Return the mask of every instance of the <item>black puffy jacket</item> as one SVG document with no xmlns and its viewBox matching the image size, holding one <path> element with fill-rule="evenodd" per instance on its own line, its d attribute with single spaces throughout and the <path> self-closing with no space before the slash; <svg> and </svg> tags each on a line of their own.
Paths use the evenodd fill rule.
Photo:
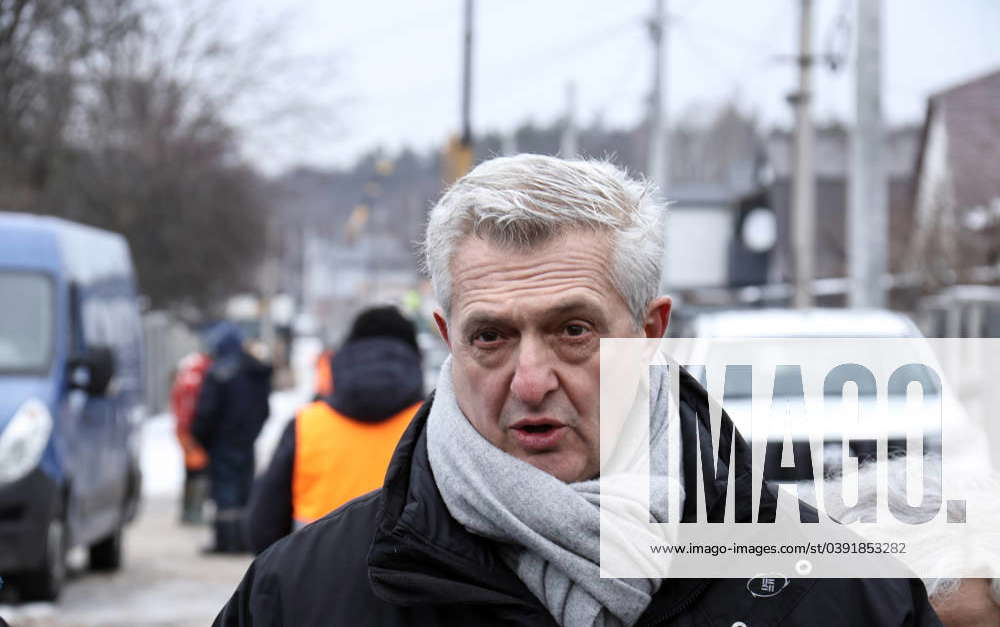
<svg viewBox="0 0 1000 627">
<path fill-rule="evenodd" d="M 214 622 L 219 627 L 339 625 L 457 625 L 555 625 L 551 615 L 496 554 L 490 541 L 466 531 L 448 512 L 435 485 L 427 459 L 425 427 L 432 397 L 415 417 L 396 450 L 382 489 L 357 499 L 272 546 L 252 563 L 239 587 Z M 666 579 L 637 625 L 688 626 L 702 625 L 905 626 L 941 625 L 928 602 L 923 584 L 919 580 L 881 579 L 792 579 L 777 596 L 761 597 L 749 593 L 746 579 Z M 706 391 L 687 375 L 681 385 L 681 429 L 697 431 L 700 438 L 709 437 Z M 694 481 L 694 452 L 684 448 L 685 482 Z M 710 486 L 706 491 L 709 512 L 718 506 L 719 492 Z M 738 453 L 747 446 L 738 436 L 734 441 Z"/>
<path fill-rule="evenodd" d="M 192 433 L 209 454 L 213 498 L 220 507 L 242 506 L 248 497 L 254 470 L 254 444 L 269 414 L 272 368 L 238 347 L 232 352 L 215 358 L 206 376 L 200 391 Z"/>
</svg>

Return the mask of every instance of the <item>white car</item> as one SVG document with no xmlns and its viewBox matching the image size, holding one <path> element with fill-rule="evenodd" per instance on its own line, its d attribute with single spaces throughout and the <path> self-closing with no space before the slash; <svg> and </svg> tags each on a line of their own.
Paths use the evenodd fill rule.
<svg viewBox="0 0 1000 627">
<path fill-rule="evenodd" d="M 844 447 L 863 461 L 895 454 L 905 447 L 911 452 L 942 447 L 942 426 L 946 420 L 945 459 L 974 459 L 988 463 L 988 447 L 952 394 L 942 395 L 942 387 L 934 373 L 942 373 L 933 351 L 914 323 L 904 314 L 882 310 L 818 309 L 799 310 L 763 309 L 706 311 L 681 319 L 681 336 L 665 339 L 664 350 L 709 388 L 710 395 L 719 400 L 743 436 L 753 445 L 754 455 L 762 454 L 766 442 L 811 442 L 815 459 L 826 460 L 828 468 L 840 467 Z M 919 382 L 924 394 L 907 406 L 907 385 L 889 387 L 886 372 L 906 363 L 927 364 L 929 368 L 907 368 L 905 380 Z M 836 374 L 865 373 L 855 362 L 883 375 L 872 388 L 865 389 L 829 375 L 831 363 L 845 366 Z M 724 369 L 723 364 L 753 364 L 753 378 L 737 378 Z M 880 440 L 876 452 L 850 441 Z M 816 475 L 825 471 L 814 462 Z M 802 411 L 801 401 L 812 411 Z M 790 453 L 783 458 L 790 463 Z"/>
</svg>

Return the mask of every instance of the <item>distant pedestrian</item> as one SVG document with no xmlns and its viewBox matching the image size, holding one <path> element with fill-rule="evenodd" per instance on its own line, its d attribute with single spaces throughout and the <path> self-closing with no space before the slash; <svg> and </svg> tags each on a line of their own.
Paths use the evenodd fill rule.
<svg viewBox="0 0 1000 627">
<path fill-rule="evenodd" d="M 394 449 L 423 399 L 421 362 L 413 324 L 394 307 L 377 307 L 362 312 L 356 319 L 344 344 L 332 359 L 331 368 L 336 384 L 331 395 L 319 399 L 303 408 L 285 429 L 268 469 L 256 483 L 248 517 L 251 546 L 258 553 L 295 529 L 318 519 L 347 501 L 380 487 Z"/>
<path fill-rule="evenodd" d="M 213 364 L 208 371 L 200 393 L 192 433 L 208 452 L 212 499 L 216 504 L 215 544 L 209 549 L 214 552 L 242 552 L 247 549 L 243 533 L 243 509 L 248 502 L 254 474 L 254 443 L 268 415 L 272 368 L 259 360 L 244 349 L 239 329 L 231 323 L 221 323 L 211 334 Z"/>
<path fill-rule="evenodd" d="M 179 362 L 171 391 L 171 406 L 175 419 L 175 427 L 177 439 L 182 451 L 185 475 L 181 506 L 181 523 L 196 524 L 203 522 L 203 506 L 208 494 L 209 481 L 207 472 L 208 454 L 191 433 L 197 407 L 198 399 L 205 376 L 212 362 L 210 356 L 203 352 L 195 352 L 186 356 Z"/>
</svg>

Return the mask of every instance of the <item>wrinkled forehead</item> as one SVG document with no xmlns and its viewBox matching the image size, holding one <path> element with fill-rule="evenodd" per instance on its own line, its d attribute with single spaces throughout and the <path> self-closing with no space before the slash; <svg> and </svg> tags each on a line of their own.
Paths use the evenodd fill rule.
<svg viewBox="0 0 1000 627">
<path fill-rule="evenodd" d="M 528 240 L 507 235 L 498 236 L 491 232 L 470 232 L 458 239 L 449 261 L 449 270 L 453 283 L 472 278 L 487 278 L 496 283 L 509 282 L 513 288 L 520 282 L 546 272 L 566 271 L 573 266 L 586 270 L 596 265 L 609 273 L 614 248 L 612 234 L 602 229 L 583 228 L 562 228 L 537 234 L 536 238 Z"/>
<path fill-rule="evenodd" d="M 451 263 L 452 285 L 452 314 L 461 316 L 488 311 L 512 310 L 519 315 L 539 315 L 548 310 L 560 311 L 570 308 L 611 308 L 624 307 L 624 301 L 612 282 L 610 270 L 611 247 L 608 239 L 604 234 L 587 231 L 573 231 L 564 233 L 532 246 L 519 246 L 497 243 L 475 236 L 465 237 L 457 247 Z"/>
</svg>

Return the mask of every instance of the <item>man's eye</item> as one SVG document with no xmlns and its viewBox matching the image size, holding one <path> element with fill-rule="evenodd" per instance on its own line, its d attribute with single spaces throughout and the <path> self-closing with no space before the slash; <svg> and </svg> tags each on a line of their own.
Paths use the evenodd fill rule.
<svg viewBox="0 0 1000 627">
<path fill-rule="evenodd" d="M 583 335 L 587 333 L 588 329 L 584 325 L 576 324 L 570 324 L 565 327 L 565 331 L 567 335 L 574 337 L 578 337 Z"/>
<path fill-rule="evenodd" d="M 491 330 L 486 331 L 481 331 L 473 336 L 473 342 L 478 343 L 495 343 L 501 339 L 500 335 L 497 331 Z"/>
</svg>

